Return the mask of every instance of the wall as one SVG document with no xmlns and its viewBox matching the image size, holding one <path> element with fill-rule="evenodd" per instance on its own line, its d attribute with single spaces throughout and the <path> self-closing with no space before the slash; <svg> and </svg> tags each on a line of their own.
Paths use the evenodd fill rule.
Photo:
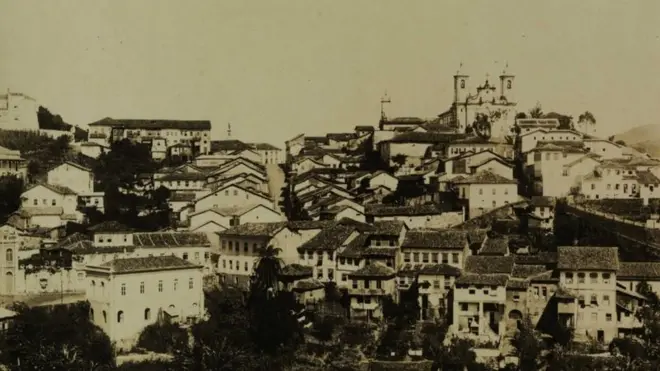
<svg viewBox="0 0 660 371">
<path fill-rule="evenodd" d="M 517 184 L 469 184 L 467 185 L 459 185 L 459 199 L 465 199 L 469 200 L 469 217 L 472 218 L 488 210 L 518 201 Z"/>
<path fill-rule="evenodd" d="M 273 201 L 269 199 L 236 187 L 234 186 L 230 186 L 225 189 L 221 189 L 210 195 L 197 200 L 195 204 L 195 211 L 205 210 L 214 207 L 239 206 L 256 205 L 258 204 L 269 207 L 273 207 Z"/>
<path fill-rule="evenodd" d="M 47 177 L 47 181 L 49 184 L 65 186 L 78 193 L 88 193 L 93 191 L 93 185 L 94 179 L 92 171 L 86 171 L 67 163 L 63 163 L 63 164 L 49 171 Z"/>
</svg>

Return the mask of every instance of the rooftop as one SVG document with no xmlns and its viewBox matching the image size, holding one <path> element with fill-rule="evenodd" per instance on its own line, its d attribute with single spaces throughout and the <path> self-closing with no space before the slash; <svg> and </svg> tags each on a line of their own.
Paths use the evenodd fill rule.
<svg viewBox="0 0 660 371">
<path fill-rule="evenodd" d="M 437 263 L 435 264 L 404 264 L 399 270 L 399 275 L 414 275 L 418 274 L 423 275 L 441 275 L 458 276 L 461 274 L 461 270 L 455 267 L 448 264 Z"/>
<path fill-rule="evenodd" d="M 133 234 L 133 244 L 137 247 L 143 247 L 147 248 L 152 247 L 180 247 L 197 246 L 201 247 L 210 246 L 210 242 L 206 234 L 201 232 L 150 232 L 148 233 L 137 233 Z"/>
<path fill-rule="evenodd" d="M 511 274 L 512 270 L 513 270 L 514 260 L 513 256 L 486 256 L 474 255 L 472 256 L 468 256 L 465 260 L 465 272 L 477 274 Z"/>
<path fill-rule="evenodd" d="M 396 274 L 393 269 L 382 264 L 377 262 L 375 262 L 348 274 L 349 277 L 368 277 L 389 278 L 394 277 Z"/>
<path fill-rule="evenodd" d="M 341 247 L 356 229 L 354 226 L 349 226 L 340 224 L 336 224 L 325 228 L 309 240 L 298 247 L 298 251 L 306 251 L 310 250 L 319 251 L 333 251 Z"/>
<path fill-rule="evenodd" d="M 442 210 L 435 204 L 431 204 L 407 206 L 386 205 L 378 204 L 372 204 L 368 205 L 365 205 L 365 214 L 377 216 L 403 216 L 432 215 L 437 215 L 442 213 Z"/>
<path fill-rule="evenodd" d="M 258 237 L 272 237 L 276 234 L 283 228 L 287 227 L 287 222 L 272 222 L 270 223 L 246 223 L 234 226 L 224 231 L 216 233 L 221 236 L 235 236 Z"/>
<path fill-rule="evenodd" d="M 660 262 L 620 262 L 619 267 L 617 274 L 617 279 L 633 279 L 656 280 L 660 277 Z"/>
<path fill-rule="evenodd" d="M 469 176 L 465 178 L 456 180 L 455 183 L 458 184 L 517 184 L 517 181 L 513 179 L 509 179 L 499 175 L 491 172 L 487 170 L 482 170 L 475 174 Z"/>
<path fill-rule="evenodd" d="M 456 285 L 470 285 L 493 286 L 506 286 L 509 279 L 508 275 L 504 274 L 479 274 L 467 273 L 469 274 L 464 274 L 458 277 L 455 282 Z"/>
<path fill-rule="evenodd" d="M 463 249 L 468 242 L 466 232 L 461 230 L 418 230 L 414 229 L 407 232 L 402 247 L 405 248 L 424 248 L 447 249 Z"/>
<path fill-rule="evenodd" d="M 211 130 L 211 122 L 207 120 L 166 120 L 154 119 L 150 120 L 140 119 L 114 119 L 108 117 L 89 124 L 90 127 L 101 126 L 120 127 L 128 129 L 142 129 L 151 130 L 164 129 L 187 130 Z"/>
<path fill-rule="evenodd" d="M 496 238 L 489 238 L 485 241 L 484 245 L 480 251 L 479 250 L 479 255 L 488 255 L 503 256 L 509 253 L 509 239 L 506 237 L 498 237 Z"/>
<path fill-rule="evenodd" d="M 105 263 L 99 266 L 105 268 L 109 268 L 112 273 L 128 273 L 152 271 L 179 269 L 183 269 L 200 268 L 200 266 L 195 265 L 186 260 L 184 260 L 175 256 L 155 256 L 151 257 L 144 257 L 117 259 Z M 87 266 L 91 268 L 93 266 Z"/>
<path fill-rule="evenodd" d="M 298 264 L 291 264 L 283 267 L 279 274 L 281 276 L 290 277 L 292 278 L 311 277 L 313 273 L 313 269 L 309 266 L 305 266 Z"/>
<path fill-rule="evenodd" d="M 106 221 L 95 225 L 88 228 L 88 231 L 96 233 L 113 233 L 130 232 L 134 230 L 116 221 Z"/>
<path fill-rule="evenodd" d="M 615 271 L 619 269 L 618 248 L 616 247 L 575 246 L 558 246 L 558 261 L 557 268 L 567 270 L 600 270 Z"/>
</svg>

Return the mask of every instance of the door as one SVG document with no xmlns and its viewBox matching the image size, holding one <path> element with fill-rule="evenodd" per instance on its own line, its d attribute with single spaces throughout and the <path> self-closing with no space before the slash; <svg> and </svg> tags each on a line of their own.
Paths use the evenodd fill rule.
<svg viewBox="0 0 660 371">
<path fill-rule="evenodd" d="M 598 342 L 603 343 L 604 343 L 604 331 L 602 330 L 598 330 L 597 333 L 597 338 Z"/>
</svg>

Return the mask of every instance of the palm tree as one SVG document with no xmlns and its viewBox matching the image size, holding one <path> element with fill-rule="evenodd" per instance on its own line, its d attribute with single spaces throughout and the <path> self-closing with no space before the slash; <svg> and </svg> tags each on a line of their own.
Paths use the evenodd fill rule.
<svg viewBox="0 0 660 371">
<path fill-rule="evenodd" d="M 259 257 L 255 266 L 253 275 L 252 290 L 255 291 L 264 292 L 271 291 L 273 294 L 277 292 L 278 288 L 278 279 L 283 263 L 283 261 L 278 256 L 282 249 L 268 245 L 268 246 L 259 250 Z"/>
<path fill-rule="evenodd" d="M 529 116 L 532 118 L 541 118 L 544 116 L 541 104 L 538 101 L 535 106 L 531 109 L 529 111 Z"/>
<path fill-rule="evenodd" d="M 583 132 L 587 133 L 591 128 L 593 133 L 596 123 L 596 121 L 595 117 L 591 112 L 587 111 L 583 112 L 585 113 L 579 115 L 578 119 L 578 123 L 581 125 Z"/>
</svg>

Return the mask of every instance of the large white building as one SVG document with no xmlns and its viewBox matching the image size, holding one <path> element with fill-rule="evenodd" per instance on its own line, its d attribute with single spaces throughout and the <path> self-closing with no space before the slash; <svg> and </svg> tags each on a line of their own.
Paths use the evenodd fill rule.
<svg viewBox="0 0 660 371">
<path fill-rule="evenodd" d="M 202 267 L 174 256 L 155 256 L 135 258 L 116 259 L 98 266 L 89 265 L 85 268 L 87 283 L 87 298 L 91 305 L 90 316 L 93 322 L 104 330 L 119 349 L 130 349 L 144 328 L 160 319 L 168 319 L 172 321 L 192 321 L 205 315 L 202 274 Z"/>
<path fill-rule="evenodd" d="M 11 92 L 7 89 L 7 93 L 0 95 L 0 129 L 5 130 L 29 130 L 38 131 L 39 127 L 37 113 L 38 105 L 35 99 L 21 93 Z"/>
</svg>

